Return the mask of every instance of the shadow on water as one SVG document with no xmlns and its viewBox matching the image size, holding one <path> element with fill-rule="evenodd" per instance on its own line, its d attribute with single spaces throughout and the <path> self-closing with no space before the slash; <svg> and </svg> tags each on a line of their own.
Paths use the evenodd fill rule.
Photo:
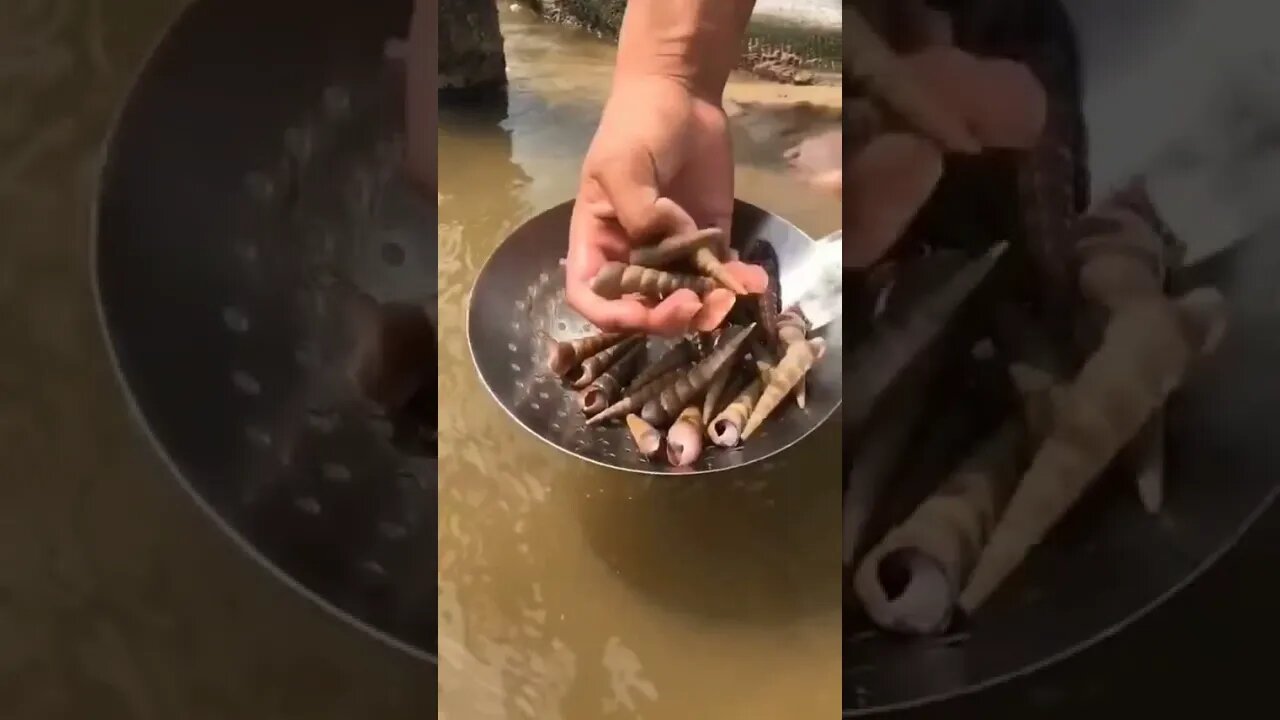
<svg viewBox="0 0 1280 720">
<path fill-rule="evenodd" d="M 839 562 L 838 541 L 828 524 L 817 520 L 839 504 L 840 490 L 836 472 L 819 475 L 820 467 L 808 466 L 810 473 L 797 472 L 796 462 L 765 462 L 760 467 L 686 479 L 615 474 L 581 476 L 573 481 L 578 518 L 591 549 L 627 583 L 657 602 L 714 623 L 782 624 L 803 620 L 806 616 L 839 610 L 839 592 L 781 592 L 782 588 L 812 588 L 836 577 L 830 570 Z M 811 454 L 838 443 L 838 426 L 832 422 L 791 451 L 797 455 Z"/>
<path fill-rule="evenodd" d="M 441 95 L 439 108 L 441 128 L 458 137 L 459 143 L 482 141 L 493 148 L 487 154 L 495 159 L 506 158 L 505 162 L 497 161 L 478 164 L 449 163 L 447 180 L 441 185 L 451 188 L 465 188 L 484 177 L 485 187 L 490 189 L 516 187 L 528 183 L 530 179 L 518 163 L 512 162 L 513 144 L 511 133 L 501 126 L 509 115 L 507 94 L 505 90 L 491 91 L 479 95 L 458 94 L 447 96 Z"/>
</svg>

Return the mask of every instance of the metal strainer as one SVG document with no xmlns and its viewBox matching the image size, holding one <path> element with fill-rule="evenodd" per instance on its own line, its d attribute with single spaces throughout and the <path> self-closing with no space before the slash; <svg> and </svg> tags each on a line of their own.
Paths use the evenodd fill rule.
<svg viewBox="0 0 1280 720">
<path fill-rule="evenodd" d="M 737 448 L 722 449 L 709 444 L 693 467 L 673 468 L 661 462 L 648 462 L 636 451 L 627 430 L 620 423 L 588 428 L 572 394 L 545 370 L 540 338 L 571 339 L 592 332 L 591 326 L 565 303 L 564 255 L 572 206 L 572 201 L 553 207 L 525 223 L 507 238 L 487 260 L 472 290 L 467 321 L 469 345 L 480 376 L 495 399 L 520 424 L 545 442 L 580 459 L 615 469 L 650 474 L 681 474 L 715 472 L 757 463 L 792 446 L 827 420 L 841 403 L 842 325 L 835 321 L 815 334 L 828 340 L 827 353 L 808 375 L 807 407 L 800 409 L 789 398 L 753 438 Z M 740 248 L 757 238 L 770 244 L 778 254 L 784 301 L 787 297 L 786 281 L 813 253 L 814 241 L 792 224 L 749 203 L 737 200 L 733 222 L 733 246 Z M 661 342 L 650 342 L 650 359 L 660 354 Z"/>
<path fill-rule="evenodd" d="M 436 630 L 435 320 L 436 260 L 434 203 L 423 203 L 400 174 L 404 71 L 384 48 L 407 29 L 410 2 L 204 0 L 190 5 L 154 52 L 128 98 L 106 153 L 96 214 L 95 285 L 109 346 L 136 414 L 183 485 L 249 553 L 314 600 L 397 646 L 434 661 Z"/>
</svg>

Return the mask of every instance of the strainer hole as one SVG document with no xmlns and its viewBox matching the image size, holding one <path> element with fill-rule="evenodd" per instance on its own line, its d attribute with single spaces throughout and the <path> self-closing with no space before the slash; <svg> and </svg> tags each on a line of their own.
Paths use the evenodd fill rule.
<svg viewBox="0 0 1280 720">
<path fill-rule="evenodd" d="M 369 426 L 377 436 L 384 440 L 389 440 L 395 436 L 395 424 L 389 419 L 382 416 L 374 416 L 369 419 Z"/>
<path fill-rule="evenodd" d="M 331 86 L 324 91 L 323 103 L 326 111 L 331 117 L 338 118 L 342 118 L 346 116 L 350 109 L 350 97 L 348 92 L 343 88 L 339 86 Z"/>
<path fill-rule="evenodd" d="M 239 308 L 232 306 L 228 306 L 223 308 L 223 319 L 224 323 L 228 329 L 234 332 L 241 333 L 248 331 L 250 324 L 248 317 Z"/>
<path fill-rule="evenodd" d="M 311 409 L 307 411 L 307 422 L 310 427 L 318 432 L 325 434 L 333 432 L 336 428 L 339 422 L 337 413 L 332 412 L 319 409 Z"/>
<path fill-rule="evenodd" d="M 252 264 L 256 262 L 259 254 L 257 246 L 248 241 L 244 242 L 236 246 L 236 252 L 244 262 Z"/>
<path fill-rule="evenodd" d="M 349 468 L 343 464 L 330 462 L 322 464 L 321 471 L 322 477 L 329 482 L 345 483 L 351 480 L 351 472 Z"/>
<path fill-rule="evenodd" d="M 383 243 L 381 247 L 381 257 L 384 263 L 393 267 L 398 267 L 404 264 L 406 257 L 406 253 L 404 248 L 398 243 L 389 241 Z"/>
<path fill-rule="evenodd" d="M 308 515 L 315 516 L 321 514 L 321 506 L 319 502 L 316 498 L 309 496 L 303 496 L 298 498 L 294 501 L 294 505 L 302 512 Z"/>
<path fill-rule="evenodd" d="M 260 172 L 253 172 L 246 176 L 245 181 L 246 188 L 252 197 L 256 200 L 264 203 L 269 202 L 273 199 L 276 192 L 276 187 L 274 182 L 264 174 Z"/>
<path fill-rule="evenodd" d="M 285 145 L 292 156 L 299 161 L 305 161 L 310 157 L 312 149 L 312 138 L 310 132 L 304 128 L 289 128 L 285 134 Z"/>
<path fill-rule="evenodd" d="M 269 447 L 272 443 L 272 437 L 270 433 L 261 428 L 252 426 L 246 428 L 246 436 L 252 444 L 261 448 Z"/>
<path fill-rule="evenodd" d="M 305 347 L 294 351 L 295 360 L 299 366 L 306 368 L 314 367 L 319 363 L 314 349 Z"/>
<path fill-rule="evenodd" d="M 255 396 L 261 393 L 261 385 L 257 379 L 249 373 L 242 371 L 235 371 L 232 375 L 232 382 L 236 389 L 246 395 Z"/>
<path fill-rule="evenodd" d="M 389 539 L 396 540 L 404 538 L 407 534 L 407 529 L 401 524 L 388 521 L 383 521 L 378 524 L 379 531 L 383 536 Z"/>
</svg>

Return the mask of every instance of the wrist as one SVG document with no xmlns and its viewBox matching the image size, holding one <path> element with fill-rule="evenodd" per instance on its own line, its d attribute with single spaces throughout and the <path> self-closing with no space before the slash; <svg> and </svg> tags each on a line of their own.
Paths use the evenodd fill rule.
<svg viewBox="0 0 1280 720">
<path fill-rule="evenodd" d="M 637 77 L 660 77 L 679 83 L 695 96 L 719 104 L 730 72 L 737 63 L 746 26 L 755 0 L 636 0 L 628 4 L 620 33 L 615 82 Z"/>
</svg>

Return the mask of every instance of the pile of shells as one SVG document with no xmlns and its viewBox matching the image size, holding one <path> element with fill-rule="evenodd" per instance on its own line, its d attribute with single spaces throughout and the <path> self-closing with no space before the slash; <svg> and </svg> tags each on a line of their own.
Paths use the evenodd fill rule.
<svg viewBox="0 0 1280 720">
<path fill-rule="evenodd" d="M 610 422 L 625 422 L 639 454 L 650 461 L 663 457 L 674 467 L 690 467 L 702 457 L 705 438 L 718 448 L 734 448 L 749 440 L 791 395 L 802 409 L 806 399 L 806 374 L 825 354 L 825 340 L 809 337 L 809 325 L 798 311 L 779 312 L 777 261 L 769 244 L 755 241 L 742 257 L 762 267 L 769 279 L 765 287 L 749 288 L 726 267 L 722 232 L 711 229 L 673 236 L 653 245 L 635 248 L 628 263 L 612 262 L 602 267 L 591 285 L 595 292 L 610 299 L 634 294 L 657 301 L 683 288 L 704 296 L 721 287 L 734 293 L 731 308 L 721 308 L 718 327 L 696 333 L 672 344 L 635 333 L 599 333 L 568 341 L 546 340 L 546 366 L 575 395 L 588 427 Z"/>
</svg>

